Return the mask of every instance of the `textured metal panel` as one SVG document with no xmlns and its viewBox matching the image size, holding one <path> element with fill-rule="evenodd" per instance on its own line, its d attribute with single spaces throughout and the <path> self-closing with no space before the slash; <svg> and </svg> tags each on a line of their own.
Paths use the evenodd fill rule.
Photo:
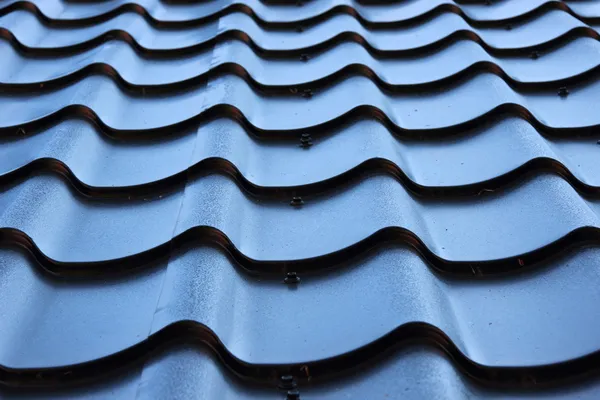
<svg viewBox="0 0 600 400">
<path fill-rule="evenodd" d="M 389 95 L 384 93 L 370 80 L 364 77 L 350 77 L 336 85 L 311 96 L 311 104 L 306 104 L 307 99 L 300 96 L 271 97 L 257 94 L 240 76 L 228 75 L 211 81 L 208 86 L 170 95 L 136 96 L 126 96 L 110 78 L 92 76 L 67 87 L 49 92 L 41 88 L 42 93 L 20 93 L 0 98 L 0 106 L 6 111 L 0 117 L 0 131 L 18 132 L 19 127 L 26 131 L 39 125 L 49 124 L 53 119 L 75 116 L 89 118 L 114 135 L 126 135 L 130 130 L 141 134 L 145 131 L 173 129 L 196 122 L 203 122 L 215 115 L 224 116 L 236 113 L 256 131 L 270 133 L 315 129 L 327 124 L 341 123 L 362 116 L 368 117 L 383 114 L 382 118 L 395 130 L 414 134 L 428 132 L 454 132 L 469 124 L 483 124 L 482 117 L 503 114 L 524 115 L 543 131 L 573 131 L 590 132 L 600 124 L 600 117 L 593 112 L 600 102 L 594 95 L 600 84 L 593 82 L 575 87 L 568 101 L 556 95 L 556 91 L 542 90 L 534 93 L 517 93 L 501 78 L 493 74 L 480 74 L 443 91 L 437 90 Z M 430 117 L 434 112 L 438 117 L 434 120 Z"/>
<path fill-rule="evenodd" d="M 230 38 L 248 42 L 268 54 L 280 52 L 284 53 L 302 49 L 321 49 L 340 42 L 349 41 L 358 42 L 377 55 L 398 55 L 409 54 L 428 47 L 438 47 L 458 38 L 478 42 L 489 52 L 503 54 L 515 53 L 520 49 L 547 44 L 553 40 L 563 41 L 569 37 L 595 37 L 600 21 L 594 21 L 588 25 L 575 17 L 560 11 L 551 10 L 536 18 L 527 20 L 507 30 L 506 26 L 473 27 L 460 16 L 453 13 L 445 13 L 418 25 L 386 30 L 372 30 L 364 27 L 350 15 L 336 15 L 315 26 L 303 28 L 301 32 L 291 29 L 273 32 L 260 26 L 249 16 L 242 14 L 232 14 L 198 27 L 184 27 L 167 30 L 158 29 L 149 24 L 139 15 L 127 13 L 94 25 L 77 27 L 67 30 L 58 26 L 42 24 L 34 15 L 23 11 L 18 11 L 2 16 L 0 26 L 29 52 L 42 54 L 46 53 L 71 52 L 81 47 L 88 48 L 100 44 L 99 38 L 107 35 L 128 42 L 135 42 L 134 49 L 140 53 L 157 56 L 171 53 L 175 50 L 191 50 Z"/>
<path fill-rule="evenodd" d="M 544 85 L 553 87 L 557 84 L 580 77 L 585 74 L 595 74 L 599 63 L 600 44 L 594 38 L 576 38 L 539 59 L 502 57 L 493 57 L 476 43 L 468 40 L 455 42 L 437 52 L 421 56 L 376 59 L 357 43 L 342 43 L 305 63 L 289 59 L 261 58 L 241 41 L 227 41 L 217 44 L 214 49 L 205 50 L 184 58 L 156 58 L 152 60 L 143 60 L 128 44 L 120 42 L 110 42 L 78 54 L 72 54 L 65 50 L 62 56 L 29 58 L 22 55 L 6 42 L 1 42 L 0 53 L 12 66 L 1 71 L 6 89 L 20 90 L 30 89 L 43 83 L 45 87 L 64 85 L 85 73 L 95 73 L 115 76 L 123 90 L 136 91 L 168 90 L 184 83 L 188 85 L 206 78 L 215 73 L 228 73 L 236 63 L 236 68 L 246 71 L 254 84 L 262 90 L 281 90 L 291 86 L 321 87 L 332 82 L 323 80 L 327 78 L 331 80 L 340 79 L 340 75 L 346 72 L 371 76 L 382 89 L 388 90 L 417 89 L 441 84 L 445 81 L 466 73 L 489 72 L 500 74 L 514 87 L 520 89 L 535 88 Z M 560 61 L 565 58 L 574 59 L 573 63 L 565 64 Z M 178 40 L 171 43 L 182 43 Z"/>
<path fill-rule="evenodd" d="M 3 301 L 1 306 L 3 341 L 0 364 L 16 368 L 46 367 L 75 364 L 113 354 L 178 321 L 196 321 L 212 329 L 231 353 L 242 360 L 255 364 L 305 363 L 342 354 L 377 340 L 404 324 L 417 321 L 433 325 L 445 332 L 467 357 L 485 366 L 526 366 L 565 361 L 594 352 L 600 345 L 598 336 L 582 334 L 580 326 L 597 331 L 599 313 L 595 305 L 600 296 L 595 288 L 599 278 L 593 268 L 599 252 L 594 249 L 585 250 L 562 261 L 561 266 L 570 265 L 570 269 L 550 266 L 548 270 L 507 281 L 463 282 L 447 280 L 433 274 L 413 251 L 397 246 L 380 249 L 377 254 L 326 277 L 311 279 L 293 291 L 276 279 L 261 280 L 242 276 L 221 251 L 204 247 L 186 252 L 153 272 L 134 277 L 90 284 L 64 284 L 36 276 L 32 266 L 19 252 L 3 252 Z M 25 346 L 9 345 L 18 336 L 30 336 Z M 535 291 L 527 291 L 532 281 L 537 283 Z M 293 323 L 286 321 L 286 314 L 293 314 Z M 536 320 L 528 321 L 527 315 L 537 314 Z M 568 276 L 570 285 L 563 285 Z"/>
<path fill-rule="evenodd" d="M 265 5 L 259 0 L 238 1 L 234 0 L 201 2 L 196 3 L 187 1 L 161 2 L 150 0 L 140 0 L 132 8 L 127 0 L 115 0 L 103 1 L 93 7 L 75 2 L 52 0 L 43 2 L 3 0 L 8 7 L 34 9 L 33 5 L 44 18 L 54 22 L 94 23 L 97 19 L 107 19 L 118 13 L 127 12 L 136 12 L 155 24 L 163 22 L 182 23 L 187 21 L 201 23 L 210 20 L 215 20 L 224 15 L 241 11 L 252 16 L 263 23 L 272 25 L 314 19 L 320 16 L 329 16 L 333 14 L 353 14 L 362 22 L 368 24 L 379 24 L 418 21 L 424 17 L 433 16 L 443 13 L 454 13 L 460 15 L 470 23 L 480 23 L 501 21 L 530 16 L 552 9 L 567 11 L 584 19 L 596 19 L 598 15 L 598 5 L 592 1 L 574 2 L 567 3 L 549 0 L 525 0 L 517 2 L 509 2 L 499 1 L 489 5 L 481 3 L 438 0 L 414 0 L 371 6 L 364 6 L 359 2 L 351 0 L 333 0 L 302 2 L 302 8 L 295 7 L 295 3 L 287 5 Z"/>
<path fill-rule="evenodd" d="M 598 397 L 600 231 L 599 128 L 600 2 L 594 1 L 507 0 L 487 2 L 428 0 L 381 2 L 331 0 L 285 4 L 261 1 L 13 1 L 0 1 L 0 380 L 2 397 L 61 398 L 284 398 L 293 399 L 296 388 L 302 399 Z"/>
<path fill-rule="evenodd" d="M 0 179 L 9 182 L 26 170 L 63 172 L 70 169 L 67 175 L 81 193 L 126 198 L 166 193 L 179 188 L 187 178 L 186 171 L 196 174 L 233 168 L 232 174 L 243 188 L 254 194 L 268 193 L 273 196 L 283 193 L 314 194 L 333 190 L 332 183 L 350 182 L 352 177 L 376 171 L 397 177 L 406 188 L 422 195 L 434 196 L 439 192 L 461 195 L 482 194 L 516 181 L 527 173 L 555 172 L 569 178 L 576 190 L 595 195 L 600 184 L 600 167 L 596 161 L 598 149 L 591 138 L 567 139 L 541 136 L 532 126 L 522 119 L 508 118 L 457 137 L 441 138 L 434 141 L 400 140 L 392 135 L 379 122 L 364 120 L 332 131 L 330 135 L 314 141 L 316 145 L 307 152 L 296 146 L 297 141 L 259 141 L 248 135 L 240 125 L 229 119 L 220 119 L 202 126 L 201 131 L 187 130 L 181 135 L 160 140 L 129 142 L 111 140 L 95 131 L 93 127 L 82 121 L 68 120 L 37 134 L 16 140 L 5 140 L 0 147 Z M 144 189 L 146 183 L 156 183 L 152 188 Z"/>
</svg>

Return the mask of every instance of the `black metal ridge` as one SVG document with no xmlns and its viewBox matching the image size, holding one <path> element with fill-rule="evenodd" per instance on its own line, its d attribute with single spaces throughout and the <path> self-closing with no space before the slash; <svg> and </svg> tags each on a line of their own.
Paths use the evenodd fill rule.
<svg viewBox="0 0 600 400">
<path fill-rule="evenodd" d="M 594 24 L 600 22 L 600 16 L 589 17 L 579 15 L 563 1 L 551 0 L 545 2 L 533 9 L 522 12 L 512 17 L 495 20 L 477 20 L 465 13 L 460 6 L 454 3 L 443 3 L 412 17 L 386 22 L 369 20 L 360 14 L 355 8 L 345 5 L 338 5 L 322 12 L 305 18 L 291 21 L 264 20 L 249 6 L 241 2 L 231 4 L 217 11 L 179 21 L 160 20 L 156 18 L 142 6 L 134 2 L 125 2 L 105 12 L 92 16 L 73 19 L 66 19 L 54 18 L 43 13 L 34 2 L 26 0 L 16 0 L 0 9 L 0 16 L 19 10 L 32 12 L 44 25 L 62 27 L 77 27 L 94 25 L 114 18 L 124 13 L 135 13 L 140 15 L 150 24 L 159 29 L 170 29 L 197 26 L 213 22 L 227 15 L 235 13 L 242 13 L 248 15 L 259 25 L 265 29 L 296 30 L 298 25 L 307 26 L 313 26 L 329 19 L 337 15 L 349 15 L 356 19 L 360 24 L 369 29 L 386 29 L 418 25 L 439 15 L 446 13 L 457 14 L 473 27 L 496 27 L 519 23 L 536 18 L 550 11 L 556 10 L 565 12 L 586 24 Z"/>
<path fill-rule="evenodd" d="M 363 370 L 377 360 L 406 346 L 425 345 L 440 349 L 461 373 L 478 384 L 503 389 L 540 389 L 577 382 L 598 376 L 600 351 L 575 359 L 555 364 L 525 367 L 490 367 L 473 362 L 460 351 L 447 335 L 433 325 L 415 322 L 402 325 L 380 338 L 356 350 L 327 359 L 280 365 L 260 364 L 249 364 L 233 356 L 214 333 L 204 325 L 193 321 L 181 321 L 168 326 L 135 345 L 110 356 L 80 364 L 49 368 L 13 369 L 4 367 L 0 368 L 0 385 L 15 388 L 49 389 L 87 384 L 118 375 L 162 351 L 166 351 L 171 347 L 185 343 L 208 347 L 230 372 L 238 378 L 277 389 L 281 375 L 293 375 L 300 385 L 339 377 L 352 372 L 359 368 Z"/>
</svg>

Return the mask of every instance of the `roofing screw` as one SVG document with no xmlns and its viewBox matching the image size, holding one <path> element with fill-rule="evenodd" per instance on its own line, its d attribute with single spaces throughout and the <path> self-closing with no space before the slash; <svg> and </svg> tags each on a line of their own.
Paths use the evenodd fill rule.
<svg viewBox="0 0 600 400">
<path fill-rule="evenodd" d="M 304 89 L 302 93 L 302 97 L 309 99 L 312 98 L 313 94 L 313 91 L 310 89 Z"/>
<path fill-rule="evenodd" d="M 568 96 L 569 92 L 570 91 L 566 88 L 568 87 L 560 87 L 558 91 L 558 95 L 563 98 Z"/>
<path fill-rule="evenodd" d="M 296 272 L 287 272 L 285 277 L 284 279 L 284 283 L 287 284 L 297 284 L 300 282 L 300 278 L 297 274 Z"/>
<path fill-rule="evenodd" d="M 304 30 L 305 29 L 301 26 L 297 26 L 295 30 L 297 31 L 295 32 L 302 33 Z"/>
<path fill-rule="evenodd" d="M 534 60 L 538 59 L 540 56 L 540 52 L 538 51 L 532 51 L 530 54 L 530 58 Z"/>
<path fill-rule="evenodd" d="M 286 400 L 300 400 L 300 392 L 296 389 L 292 389 L 294 390 L 289 390 L 287 393 Z"/>
<path fill-rule="evenodd" d="M 304 62 L 307 62 L 310 58 L 311 57 L 307 54 L 301 54 L 300 56 L 300 60 Z"/>
<path fill-rule="evenodd" d="M 18 128 L 16 132 L 19 136 L 20 135 L 24 136 L 26 133 L 24 129 L 22 128 Z"/>
<path fill-rule="evenodd" d="M 511 24 L 507 24 L 505 27 L 505 29 L 509 31 L 513 29 L 513 28 Z"/>
<path fill-rule="evenodd" d="M 279 387 L 283 389 L 294 389 L 297 385 L 295 380 L 293 376 L 291 375 L 284 375 L 280 377 L 280 383 Z"/>
<path fill-rule="evenodd" d="M 303 205 L 304 203 L 304 202 L 301 197 L 297 196 L 294 196 L 290 202 L 290 205 L 295 207 L 299 207 Z"/>
<path fill-rule="evenodd" d="M 308 148 L 313 145 L 311 136 L 307 133 L 303 133 L 301 136 L 300 141 L 300 147 L 307 149 Z"/>
</svg>

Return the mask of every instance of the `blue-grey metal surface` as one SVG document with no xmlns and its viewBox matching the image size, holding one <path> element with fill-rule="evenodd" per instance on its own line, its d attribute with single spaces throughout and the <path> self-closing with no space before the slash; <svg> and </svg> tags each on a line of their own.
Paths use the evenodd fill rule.
<svg viewBox="0 0 600 400">
<path fill-rule="evenodd" d="M 294 398 L 297 389 L 302 399 L 373 398 L 569 397 L 598 398 L 600 361 L 599 286 L 600 238 L 600 119 L 599 48 L 600 1 L 507 0 L 486 2 L 427 0 L 378 2 L 338 0 L 276 4 L 260 0 L 185 2 L 158 0 L 88 2 L 75 0 L 4 1 L 0 1 L 0 344 L 0 395 L 39 398 Z"/>
<path fill-rule="evenodd" d="M 417 25 L 392 29 L 374 30 L 363 27 L 356 19 L 348 15 L 336 15 L 317 25 L 297 30 L 272 31 L 258 25 L 250 16 L 243 14 L 232 14 L 198 27 L 181 27 L 168 30 L 157 29 L 137 14 L 125 13 L 94 25 L 79 26 L 66 29 L 55 24 L 46 25 L 29 12 L 19 10 L 1 17 L 1 26 L 6 35 L 14 36 L 15 42 L 21 44 L 27 52 L 45 54 L 43 53 L 73 52 L 77 49 L 95 47 L 101 44 L 100 38 L 110 33 L 110 37 L 134 44 L 133 49 L 142 54 L 154 56 L 186 49 L 190 51 L 231 38 L 250 43 L 267 54 L 295 50 L 331 47 L 341 42 L 358 42 L 376 55 L 382 56 L 387 54 L 408 55 L 420 49 L 447 44 L 452 39 L 459 38 L 477 42 L 488 52 L 502 54 L 565 39 L 565 36 L 580 37 L 595 37 L 600 20 L 587 24 L 575 17 L 562 11 L 550 10 L 534 19 L 529 18 L 508 30 L 505 25 L 486 27 L 473 27 L 460 16 L 452 13 L 445 13 Z"/>
<path fill-rule="evenodd" d="M 199 130 L 189 129 L 178 135 L 159 140 L 131 142 L 111 140 L 100 134 L 88 123 L 76 120 L 68 120 L 34 135 L 3 141 L 0 147 L 0 179 L 9 181 L 23 170 L 53 171 L 66 173 L 79 190 L 86 194 L 93 191 L 96 196 L 118 196 L 128 198 L 144 193 L 150 195 L 165 194 L 179 189 L 189 173 L 219 171 L 215 163 L 231 166 L 236 181 L 246 190 L 258 193 L 269 190 L 272 195 L 280 192 L 317 193 L 335 188 L 321 183 L 337 179 L 348 181 L 350 176 L 377 170 L 397 177 L 407 188 L 420 194 L 433 194 L 441 189 L 458 194 L 480 194 L 516 181 L 528 173 L 555 172 L 569 178 L 575 189 L 585 193 L 596 194 L 600 185 L 600 166 L 597 162 L 598 148 L 590 138 L 568 139 L 542 136 L 523 119 L 507 118 L 464 135 L 428 141 L 398 139 L 377 121 L 363 120 L 332 131 L 330 135 L 312 141 L 317 145 L 304 152 L 296 146 L 297 141 L 260 141 L 249 136 L 239 124 L 229 119 L 220 119 L 206 124 Z M 146 183 L 157 183 L 151 190 L 143 190 Z M 332 157 L 339 152 L 344 157 Z"/>
<path fill-rule="evenodd" d="M 436 326 L 447 334 L 468 358 L 487 366 L 532 366 L 568 360 L 591 353 L 600 346 L 600 337 L 582 333 L 581 326 L 591 326 L 600 314 L 595 305 L 600 299 L 597 287 L 600 279 L 594 266 L 600 254 L 597 249 L 582 250 L 538 271 L 509 280 L 458 281 L 436 276 L 414 252 L 402 246 L 389 246 L 330 275 L 305 279 L 295 291 L 275 279 L 249 278 L 235 268 L 222 251 L 208 247 L 194 248 L 160 265 L 156 270 L 131 277 L 100 282 L 67 284 L 38 276 L 26 258 L 17 251 L 2 251 L 3 286 L 0 312 L 4 317 L 0 323 L 3 334 L 0 357 L 0 364 L 14 368 L 45 367 L 74 364 L 113 354 L 178 321 L 196 321 L 211 328 L 229 351 L 242 360 L 255 364 L 305 363 L 345 353 L 379 339 L 403 324 L 418 321 Z M 28 341 L 12 341 L 26 334 Z M 536 282 L 536 290 L 530 290 L 531 282 Z"/>
<path fill-rule="evenodd" d="M 98 2 L 91 8 L 86 2 L 53 0 L 41 2 L 24 2 L 12 0 L 3 0 L 9 10 L 16 8 L 25 8 L 34 11 L 48 21 L 60 23 L 72 21 L 82 24 L 90 24 L 101 18 L 106 19 L 111 18 L 115 13 L 134 12 L 143 16 L 152 23 L 171 22 L 177 23 L 190 22 L 202 23 L 208 20 L 218 20 L 221 16 L 241 11 L 264 23 L 273 25 L 315 19 L 320 16 L 329 16 L 337 13 L 352 14 L 360 21 L 367 24 L 381 24 L 399 22 L 408 23 L 423 17 L 436 15 L 442 13 L 454 13 L 459 15 L 469 23 L 482 23 L 508 20 L 531 15 L 551 9 L 556 9 L 570 13 L 584 19 L 598 19 L 598 4 L 592 0 L 566 2 L 550 0 L 497 1 L 493 4 L 469 1 L 421 0 L 412 0 L 369 5 L 369 1 L 335 0 L 301 2 L 301 7 L 296 7 L 297 3 L 267 5 L 259 0 L 239 1 L 235 0 L 190 2 L 186 0 L 156 2 L 152 0 L 141 0 L 136 2 L 133 8 L 127 0 L 111 0 Z"/>
</svg>

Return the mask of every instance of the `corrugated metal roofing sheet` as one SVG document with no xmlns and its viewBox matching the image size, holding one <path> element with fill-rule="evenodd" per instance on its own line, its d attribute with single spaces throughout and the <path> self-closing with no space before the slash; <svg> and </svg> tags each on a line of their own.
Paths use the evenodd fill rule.
<svg viewBox="0 0 600 400">
<path fill-rule="evenodd" d="M 600 2 L 527 0 L 472 2 L 424 0 L 378 2 L 339 0 L 277 4 L 257 1 L 161 1 L 1 0 L 0 5 L 0 319 L 0 393 L 4 396 L 79 398 L 285 398 L 332 399 L 345 398 L 598 397 L 599 336 L 600 187 L 599 44 Z"/>
</svg>

